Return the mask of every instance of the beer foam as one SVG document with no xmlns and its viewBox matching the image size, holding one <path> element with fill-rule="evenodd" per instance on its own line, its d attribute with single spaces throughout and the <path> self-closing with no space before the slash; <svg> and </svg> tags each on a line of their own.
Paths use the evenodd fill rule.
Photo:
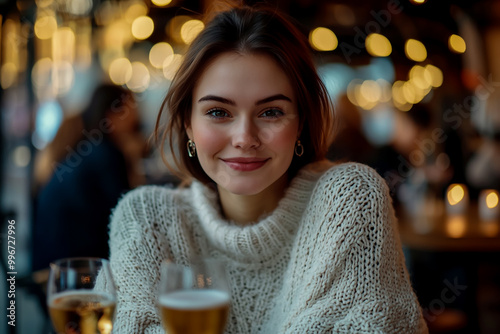
<svg viewBox="0 0 500 334">
<path fill-rule="evenodd" d="M 49 307 L 68 307 L 67 303 L 73 300 L 77 302 L 75 303 L 88 302 L 99 303 L 103 306 L 108 306 L 116 303 L 115 297 L 112 295 L 105 292 L 98 292 L 90 290 L 70 290 L 56 293 L 52 295 L 48 302 Z"/>
<path fill-rule="evenodd" d="M 177 291 L 159 296 L 159 303 L 164 307 L 179 309 L 188 309 L 193 310 L 210 308 L 222 306 L 229 304 L 230 299 L 228 293 L 223 291 L 210 289 L 193 289 L 189 290 Z"/>
</svg>

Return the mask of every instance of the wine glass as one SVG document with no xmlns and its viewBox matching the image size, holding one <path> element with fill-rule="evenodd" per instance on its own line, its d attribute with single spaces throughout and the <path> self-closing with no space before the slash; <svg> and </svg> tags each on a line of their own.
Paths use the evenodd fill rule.
<svg viewBox="0 0 500 334">
<path fill-rule="evenodd" d="M 57 334 L 111 334 L 113 319 L 116 305 L 116 294 L 108 260 L 97 258 L 67 258 L 51 262 L 47 293 L 47 301 L 50 317 Z"/>
<path fill-rule="evenodd" d="M 188 266 L 166 262 L 161 263 L 161 277 L 158 302 L 160 307 L 164 327 L 167 333 L 172 334 L 219 334 L 223 333 L 228 316 L 230 304 L 230 293 L 224 265 L 221 261 L 213 259 L 203 259 L 195 262 Z"/>
</svg>

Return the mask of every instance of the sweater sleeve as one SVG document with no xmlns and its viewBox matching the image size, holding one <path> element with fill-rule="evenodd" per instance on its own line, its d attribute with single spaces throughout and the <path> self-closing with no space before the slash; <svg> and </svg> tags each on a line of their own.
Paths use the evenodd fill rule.
<svg viewBox="0 0 500 334">
<path fill-rule="evenodd" d="M 311 200 L 313 221 L 308 223 L 299 239 L 298 249 L 303 259 L 295 263 L 295 272 L 291 276 L 300 278 L 290 291 L 295 291 L 289 296 L 291 308 L 286 314 L 287 319 L 283 333 L 427 333 L 427 327 L 422 315 L 416 296 L 413 292 L 405 266 L 403 253 L 397 230 L 396 221 L 387 185 L 371 168 L 358 164 L 349 164 L 345 166 L 340 166 L 341 172 L 327 172 L 320 180 Z"/>
<path fill-rule="evenodd" d="M 126 334 L 163 334 L 164 332 L 161 326 L 161 321 L 157 312 L 155 291 L 159 280 L 158 276 L 161 256 L 157 233 L 151 226 L 150 218 L 144 205 L 145 199 L 143 190 L 140 188 L 127 194 L 119 203 L 113 212 L 110 227 L 110 262 L 117 293 L 117 307 L 113 329 L 113 333 Z"/>
</svg>

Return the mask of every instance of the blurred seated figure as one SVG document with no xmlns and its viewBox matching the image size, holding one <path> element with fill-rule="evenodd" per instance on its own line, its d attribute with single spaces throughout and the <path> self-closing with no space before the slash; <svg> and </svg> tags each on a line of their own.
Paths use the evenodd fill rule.
<svg viewBox="0 0 500 334">
<path fill-rule="evenodd" d="M 137 107 L 132 93 L 121 87 L 108 84 L 102 84 L 96 88 L 88 106 L 81 115 L 66 119 L 62 124 L 54 140 L 38 158 L 35 173 L 39 187 L 36 193 L 34 219 L 32 268 L 36 270 L 48 267 L 49 263 L 57 258 L 83 256 L 108 257 L 108 222 L 111 211 L 122 194 L 134 187 L 143 183 L 141 175 L 137 168 L 144 151 L 145 142 L 139 130 L 140 123 Z"/>
<path fill-rule="evenodd" d="M 66 146 L 67 147 L 74 147 L 81 138 L 81 136 L 83 129 L 83 122 L 81 114 L 66 116 L 61 123 L 57 132 L 52 141 L 41 151 L 36 155 L 35 159 L 33 175 L 33 192 L 36 194 L 50 179 L 54 171 L 53 164 L 63 160 L 68 153 Z"/>
</svg>

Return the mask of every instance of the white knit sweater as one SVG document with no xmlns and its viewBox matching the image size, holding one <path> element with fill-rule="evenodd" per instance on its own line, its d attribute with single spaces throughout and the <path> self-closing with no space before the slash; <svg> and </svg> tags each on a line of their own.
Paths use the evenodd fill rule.
<svg viewBox="0 0 500 334">
<path fill-rule="evenodd" d="M 111 265 L 118 294 L 118 305 L 113 334 L 164 333 L 156 304 L 160 262 L 167 258 L 185 264 L 193 256 L 210 256 L 225 259 L 230 278 L 232 298 L 230 316 L 226 332 L 235 334 L 258 333 L 268 334 L 285 333 L 428 333 L 420 307 L 410 284 L 397 231 L 396 221 L 385 182 L 369 167 L 352 163 L 333 166 L 324 162 L 308 165 L 294 178 L 279 205 L 270 215 L 252 225 L 241 227 L 224 220 L 221 216 L 216 192 L 195 181 L 189 188 L 176 189 L 154 186 L 145 186 L 129 192 L 120 202 L 113 214 L 110 230 Z"/>
</svg>

